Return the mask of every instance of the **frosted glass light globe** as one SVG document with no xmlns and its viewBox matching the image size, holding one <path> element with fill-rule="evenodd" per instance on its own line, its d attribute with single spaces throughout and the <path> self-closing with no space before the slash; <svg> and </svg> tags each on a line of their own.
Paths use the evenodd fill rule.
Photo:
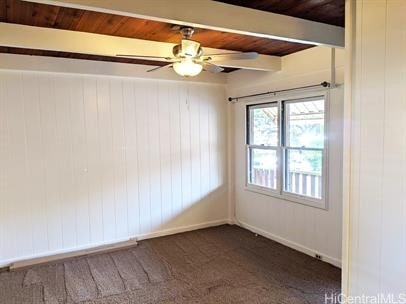
<svg viewBox="0 0 406 304">
<path fill-rule="evenodd" d="M 181 75 L 179 76 L 192 77 L 198 75 L 202 70 L 203 69 L 202 65 L 197 63 L 193 62 L 193 60 L 186 58 L 179 62 L 175 62 L 173 65 L 173 68 L 177 74 Z"/>
</svg>

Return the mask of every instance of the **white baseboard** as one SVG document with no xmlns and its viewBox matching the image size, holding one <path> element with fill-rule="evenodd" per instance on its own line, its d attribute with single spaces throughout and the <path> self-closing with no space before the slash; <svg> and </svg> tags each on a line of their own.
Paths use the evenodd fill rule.
<svg viewBox="0 0 406 304">
<path fill-rule="evenodd" d="M 235 221 L 235 224 L 241 227 L 251 231 L 265 237 L 284 245 L 293 249 L 301 252 L 313 257 L 317 254 L 322 256 L 322 261 L 326 262 L 335 266 L 341 269 L 341 261 L 338 259 L 332 257 L 325 254 L 309 248 L 302 245 L 283 238 L 256 227 L 241 221 Z"/>
<path fill-rule="evenodd" d="M 227 224 L 231 224 L 229 219 L 222 219 L 224 220 L 220 220 L 205 222 L 197 224 L 183 226 L 172 228 L 144 234 L 138 235 L 136 238 L 137 240 L 141 240 L 159 237 L 175 234 L 185 232 L 211 227 Z"/>
<path fill-rule="evenodd" d="M 73 247 L 62 249 L 50 251 L 43 253 L 35 254 L 27 256 L 23 256 L 15 259 L 4 260 L 0 262 L 0 267 L 9 267 L 14 264 L 21 263 L 25 261 L 34 260 L 38 259 L 39 260 L 44 260 L 49 259 L 49 261 L 53 260 L 55 256 L 66 255 L 71 255 L 73 256 L 78 255 L 83 255 L 83 252 L 89 252 L 89 253 L 93 250 L 97 250 L 103 247 L 107 248 L 111 247 L 118 246 L 125 243 L 132 243 L 132 244 L 136 243 L 136 239 L 133 237 L 129 237 L 125 238 L 121 238 L 116 240 L 110 241 L 101 242 Z"/>
<path fill-rule="evenodd" d="M 14 269 L 24 267 L 31 265 L 44 263 L 54 261 L 59 259 L 63 259 L 95 253 L 103 251 L 108 251 L 135 245 L 136 241 L 169 235 L 184 232 L 232 223 L 229 219 L 223 219 L 221 220 L 211 221 L 190 225 L 161 230 L 154 232 L 119 239 L 112 241 L 102 242 L 58 250 L 56 250 L 44 253 L 21 257 L 16 259 L 12 259 L 0 261 L 0 268 L 9 267 Z"/>
<path fill-rule="evenodd" d="M 14 269 L 40 263 L 44 263 L 52 261 L 105 251 L 108 251 L 135 245 L 137 240 L 142 240 L 170 235 L 200 229 L 227 224 L 233 225 L 235 224 L 253 232 L 273 240 L 286 246 L 314 257 L 316 254 L 320 254 L 325 262 L 329 263 L 337 267 L 341 268 L 341 261 L 324 254 L 270 233 L 264 230 L 243 222 L 232 219 L 224 219 L 220 220 L 212 221 L 172 228 L 144 234 L 139 235 L 132 237 L 118 240 L 111 242 L 107 242 L 94 244 L 50 252 L 43 254 L 29 256 L 14 260 L 7 260 L 0 263 L 0 267 L 6 267 L 11 265 Z"/>
<path fill-rule="evenodd" d="M 26 259 L 12 263 L 9 268 L 12 271 L 31 266 L 36 265 L 57 261 L 63 260 L 75 257 L 95 254 L 104 252 L 103 253 L 115 251 L 121 249 L 129 248 L 133 247 L 137 245 L 137 241 L 134 239 L 129 239 L 129 240 L 106 245 L 103 245 L 86 249 L 70 251 L 71 252 L 62 253 L 40 257 Z"/>
</svg>

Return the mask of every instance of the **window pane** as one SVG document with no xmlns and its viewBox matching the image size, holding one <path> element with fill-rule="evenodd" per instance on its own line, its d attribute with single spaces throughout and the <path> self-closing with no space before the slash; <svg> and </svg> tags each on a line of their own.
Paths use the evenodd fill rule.
<svg viewBox="0 0 406 304">
<path fill-rule="evenodd" d="M 278 107 L 274 105 L 271 106 L 257 108 L 255 107 L 250 108 L 250 131 L 249 144 L 255 145 L 278 146 Z"/>
<path fill-rule="evenodd" d="M 291 147 L 322 148 L 324 147 L 324 103 L 324 99 L 316 100 L 298 102 L 285 102 L 286 118 L 286 146 Z"/>
<path fill-rule="evenodd" d="M 277 188 L 277 150 L 261 149 L 255 149 L 251 148 L 250 151 L 250 178 L 249 183 L 273 189 Z"/>
<path fill-rule="evenodd" d="M 312 150 L 295 150 L 287 149 L 285 155 L 285 184 L 284 191 L 306 196 L 317 198 L 322 198 L 322 159 L 323 155 L 322 151 Z"/>
</svg>

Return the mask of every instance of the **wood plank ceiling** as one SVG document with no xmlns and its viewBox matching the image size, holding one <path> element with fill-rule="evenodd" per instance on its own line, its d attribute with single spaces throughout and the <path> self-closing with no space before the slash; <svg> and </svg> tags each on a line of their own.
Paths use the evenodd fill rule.
<svg viewBox="0 0 406 304">
<path fill-rule="evenodd" d="M 26 2 L 19 0 L 0 0 L 0 22 L 4 22 L 85 32 L 156 41 L 177 43 L 181 39 L 178 31 L 174 29 L 174 25 L 161 22 L 102 13 L 69 8 Z M 299 2 L 295 0 L 257 0 L 253 1 L 231 0 L 220 1 L 225 2 L 297 17 L 331 24 L 342 25 L 344 0 L 303 0 Z M 193 38 L 206 47 L 239 51 L 255 51 L 261 54 L 283 56 L 312 47 L 311 45 L 261 38 L 210 30 L 198 29 Z M 166 63 L 103 56 L 99 56 L 42 50 L 10 48 L 0 46 L 0 53 L 11 53 L 44 56 L 62 57 L 95 60 L 156 65 L 162 65 Z M 235 69 L 226 69 L 227 73 Z"/>
</svg>

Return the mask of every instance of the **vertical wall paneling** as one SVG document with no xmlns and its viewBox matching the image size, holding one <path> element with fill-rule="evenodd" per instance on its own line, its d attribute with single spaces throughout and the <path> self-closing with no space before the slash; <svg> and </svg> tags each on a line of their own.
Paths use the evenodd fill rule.
<svg viewBox="0 0 406 304">
<path fill-rule="evenodd" d="M 406 142 L 405 137 L 399 140 L 398 133 L 399 128 L 406 130 L 404 122 L 406 111 L 405 77 L 406 27 L 402 25 L 406 16 L 406 5 L 404 1 L 397 0 L 387 4 L 386 8 L 385 61 L 385 117 L 384 138 L 383 143 L 385 156 L 383 165 L 382 198 L 388 198 L 383 200 L 381 208 L 381 224 L 385 229 L 381 230 L 380 277 L 380 289 L 386 293 L 392 292 L 400 293 L 405 291 L 406 279 L 402 280 L 397 279 L 404 277 L 406 273 L 405 269 L 406 263 L 405 255 L 406 251 L 404 240 L 406 236 L 406 232 L 404 228 L 405 216 L 401 211 L 406 209 L 405 204 L 406 191 L 402 183 L 406 169 Z M 396 237 L 403 230 L 403 242 Z M 403 58 L 403 64 L 398 62 L 399 58 Z M 399 263 L 387 263 L 392 260 Z"/>
<path fill-rule="evenodd" d="M 404 22 L 406 15 L 406 2 L 402 0 L 385 0 L 367 1 L 356 1 L 356 43 L 354 53 L 355 60 L 354 71 L 355 78 L 353 83 L 354 97 L 352 103 L 352 143 L 351 148 L 352 170 L 350 204 L 349 251 L 349 295 L 370 295 L 375 296 L 379 293 L 393 294 L 394 300 L 398 300 L 397 296 L 404 293 L 406 289 L 406 267 L 405 190 L 406 141 L 405 134 L 406 97 L 405 84 L 406 62 L 406 26 Z"/>
<path fill-rule="evenodd" d="M 328 206 L 327 210 L 318 209 L 274 197 L 261 194 L 246 189 L 246 159 L 245 136 L 246 104 L 250 102 L 254 103 L 265 102 L 265 99 L 240 101 L 231 105 L 229 114 L 232 118 L 233 124 L 230 131 L 234 141 L 231 149 L 234 154 L 233 166 L 234 172 L 233 176 L 235 183 L 235 218 L 237 222 L 249 229 L 310 255 L 320 254 L 324 260 L 340 267 L 341 264 L 342 184 L 342 164 L 343 92 L 344 86 L 340 85 L 336 88 L 330 90 L 329 108 L 328 155 L 329 168 L 328 177 Z M 319 83 L 330 79 L 331 65 L 331 49 L 322 47 L 318 47 L 282 57 L 282 70 L 277 73 L 257 73 L 249 71 L 235 71 L 228 76 L 227 96 L 241 96 L 265 91 L 289 89 Z M 344 50 L 336 50 L 336 59 L 335 64 L 338 85 L 342 83 L 344 70 Z"/>
<path fill-rule="evenodd" d="M 374 242 L 380 243 L 381 237 L 380 228 L 382 208 L 382 178 L 384 162 L 383 155 L 384 121 L 385 117 L 384 88 L 384 81 L 385 59 L 376 63 L 376 58 L 385 58 L 385 35 L 386 5 L 385 1 L 377 1 L 367 1 L 363 3 L 365 13 L 361 32 L 364 37 L 363 48 L 369 50 L 360 60 L 363 67 L 368 67 L 367 70 L 363 70 L 360 75 L 362 83 L 361 102 L 360 106 L 363 117 L 361 124 L 360 136 L 362 149 L 369 153 L 363 153 L 359 165 L 362 169 L 359 176 L 360 208 L 366 210 L 367 207 L 370 212 L 360 212 L 359 221 L 365 225 L 360 225 L 359 251 L 364 258 L 359 261 L 359 267 L 365 271 L 360 272 L 359 280 L 367 282 L 359 291 L 370 295 L 379 288 L 379 283 L 373 279 L 373 272 L 379 272 L 379 268 L 369 269 L 369 265 L 378 264 L 380 252 L 379 246 L 371 248 L 367 245 Z M 375 136 L 367 136 L 372 133 Z M 365 117 L 364 113 L 369 113 Z"/>
<path fill-rule="evenodd" d="M 39 99 L 39 82 L 35 81 L 27 83 L 23 74 L 19 79 L 22 90 L 21 91 L 23 113 L 20 117 L 24 118 L 27 113 L 31 113 L 30 119 L 24 120 L 23 125 L 25 136 L 25 149 L 24 147 L 26 175 L 21 177 L 21 183 L 27 183 L 27 190 L 24 192 L 25 198 L 21 201 L 25 203 L 21 205 L 21 224 L 23 229 L 30 231 L 25 238 L 25 242 L 20 243 L 25 248 L 20 248 L 21 251 L 34 250 L 34 246 L 40 246 L 44 249 L 48 248 L 49 244 L 46 237 L 49 232 L 44 224 L 47 214 L 43 213 L 39 214 L 41 221 L 40 223 L 36 223 L 35 228 L 31 231 L 29 230 L 32 225 L 30 214 L 35 211 L 29 204 L 30 199 L 43 202 L 39 204 L 43 207 L 47 204 L 47 197 L 44 191 L 44 187 L 38 188 L 27 182 L 31 179 L 39 179 L 44 180 L 44 166 L 41 156 L 43 152 L 41 148 L 42 137 L 41 130 L 42 119 L 41 119 Z M 38 237 L 39 242 L 34 245 L 32 241 L 33 237 Z M 51 241 L 51 236 L 47 238 Z M 28 153 L 29 150 L 33 153 Z M 30 102 L 27 101 L 32 98 Z M 45 210 L 45 208 L 40 209 Z"/>
<path fill-rule="evenodd" d="M 234 133 L 235 139 L 234 146 L 235 158 L 234 162 L 235 170 L 235 187 L 236 219 L 242 225 L 277 241 L 312 255 L 316 253 L 321 254 L 327 262 L 340 266 L 341 260 L 341 254 L 342 184 L 342 155 L 341 151 L 342 143 L 343 85 L 330 90 L 329 102 L 330 106 L 329 112 L 328 151 L 328 209 L 324 210 L 261 194 L 246 189 L 246 160 L 245 137 L 245 119 L 246 103 L 240 102 L 233 104 L 234 116 Z M 292 79 L 292 87 L 296 86 Z M 303 60 L 308 60 L 304 55 Z"/>
<path fill-rule="evenodd" d="M 88 184 L 87 176 L 88 170 L 88 161 L 86 152 L 87 148 L 87 144 L 86 129 L 84 111 L 84 93 L 83 78 L 77 77 L 72 79 L 72 86 L 77 88 L 77 90 L 70 90 L 70 119 L 72 139 L 73 179 L 77 195 L 76 202 L 76 213 L 77 244 L 84 244 L 90 242 L 90 226 L 89 207 Z"/>
<path fill-rule="evenodd" d="M 60 139 L 58 133 L 56 112 L 57 104 L 56 106 L 55 84 L 54 79 L 46 78 L 33 79 L 27 75 L 23 75 L 24 79 L 24 85 L 27 96 L 32 96 L 32 99 L 24 97 L 27 104 L 38 104 L 41 118 L 41 141 L 38 142 L 43 146 L 42 155 L 39 159 L 43 162 L 44 178 L 44 185 L 46 201 L 46 209 L 42 208 L 42 210 L 47 210 L 46 216 L 40 220 L 45 224 L 48 217 L 47 234 L 41 233 L 31 239 L 37 239 L 42 235 L 48 235 L 48 242 L 49 250 L 54 250 L 63 246 L 62 202 L 60 179 L 58 175 L 59 162 L 57 154 L 59 153 Z M 34 204 L 30 204 L 30 209 L 35 210 Z M 29 122 L 29 117 L 25 120 Z M 33 227 L 37 223 L 32 223 Z"/>
<path fill-rule="evenodd" d="M 18 190 L 18 186 L 20 179 L 24 182 L 27 180 L 24 174 L 27 164 L 27 153 L 25 147 L 26 133 L 25 135 L 24 116 L 19 113 L 24 113 L 24 107 L 21 98 L 21 84 L 19 75 L 12 75 L 12 77 L 7 78 L 4 83 L 6 87 L 5 92 L 5 96 L 6 100 L 11 99 L 17 100 L 12 104 L 8 104 L 8 114 L 6 117 L 6 133 L 8 145 L 17 147 L 17 152 L 7 151 L 8 167 L 6 178 L 7 199 L 24 202 L 27 193 Z M 7 220 L 8 224 L 15 229 L 11 233 L 11 237 L 14 238 L 10 243 L 9 251 L 21 252 L 24 245 L 17 242 L 16 228 L 25 225 L 24 220 L 26 212 L 23 208 L 23 204 L 13 204 L 6 207 L 5 214 L 10 214 L 14 216 L 22 215 L 18 218 L 14 219 L 12 218 Z M 33 196 L 33 200 L 41 203 L 40 192 L 35 192 Z M 16 83 L 18 88 L 14 89 L 10 87 L 11 83 Z"/>
<path fill-rule="evenodd" d="M 58 161 L 58 167 L 57 176 L 59 183 L 61 193 L 62 231 L 62 235 L 63 247 L 72 248 L 76 247 L 77 241 L 76 210 L 78 197 L 75 190 L 74 180 L 72 147 L 71 108 L 70 86 L 72 85 L 72 77 L 63 78 L 55 77 L 55 91 L 56 115 L 58 138 L 58 146 L 55 152 L 58 156 L 58 160 L 61 158 L 65 161 Z M 43 83 L 44 87 L 44 92 L 47 87 L 47 83 Z M 47 93 L 41 93 L 40 98 Z M 70 202 L 68 205 L 66 202 Z"/>
<path fill-rule="evenodd" d="M 126 133 L 124 127 L 123 96 L 123 86 L 122 81 L 113 78 L 110 82 L 110 100 L 112 128 L 113 138 L 112 136 L 114 179 L 114 187 L 115 191 L 114 196 L 114 207 L 116 211 L 116 238 L 120 239 L 128 235 L 128 220 L 127 216 L 128 212 L 126 172 L 126 162 L 125 139 Z"/>
<path fill-rule="evenodd" d="M 125 182 L 127 197 L 127 222 L 129 235 L 137 235 L 140 231 L 140 220 L 139 197 L 138 155 L 137 135 L 136 128 L 136 103 L 137 101 L 135 93 L 134 83 L 128 79 L 123 82 L 123 117 L 125 137 L 125 162 L 126 178 Z"/>
<path fill-rule="evenodd" d="M 181 141 L 182 174 L 182 205 L 183 209 L 187 209 L 191 201 L 191 187 L 192 183 L 191 168 L 191 130 L 190 111 L 191 97 L 190 99 L 191 84 L 185 83 L 180 85 L 182 88 L 180 92 L 180 119 Z"/>
<path fill-rule="evenodd" d="M 209 114 L 210 104 L 204 103 L 199 103 L 199 111 L 200 117 L 199 121 L 200 139 L 200 156 L 201 154 L 200 163 L 200 169 L 201 177 L 200 175 L 201 188 L 201 192 L 203 197 L 207 197 L 210 187 L 210 144 L 209 121 Z M 209 98 L 209 93 L 205 91 L 201 93 L 203 98 L 205 99 Z"/>
<path fill-rule="evenodd" d="M 161 197 L 160 192 L 161 186 L 160 157 L 159 159 L 160 151 L 159 122 L 159 114 L 158 91 L 158 83 L 152 83 L 151 86 L 149 99 L 148 122 L 149 151 L 150 155 L 149 159 L 150 161 L 149 165 L 150 171 L 150 199 L 151 221 L 152 229 L 161 225 Z"/>
<path fill-rule="evenodd" d="M 171 89 L 171 85 L 167 82 L 159 83 L 158 97 L 159 121 L 158 119 L 159 132 L 159 152 L 160 180 L 161 192 L 160 190 L 161 213 L 161 225 L 165 225 L 165 220 L 172 217 L 172 207 L 173 203 L 172 190 L 171 161 L 172 142 L 171 131 L 171 109 L 172 109 L 170 93 Z"/>
<path fill-rule="evenodd" d="M 98 88 L 96 79 L 89 79 L 85 78 L 84 81 L 83 100 L 86 140 L 87 147 L 86 152 L 87 167 L 86 169 L 88 193 L 89 210 L 90 242 L 93 243 L 98 243 L 104 241 L 103 214 L 103 208 L 102 173 L 103 168 L 98 165 L 102 163 L 102 160 L 99 122 L 98 99 Z"/>
<path fill-rule="evenodd" d="M 201 195 L 201 174 L 200 176 L 201 169 L 200 140 L 201 142 L 200 133 L 200 111 L 199 102 L 201 98 L 199 87 L 195 86 L 190 86 L 190 98 L 189 102 L 190 116 L 190 133 L 191 155 L 191 203 L 198 201 Z"/>
<path fill-rule="evenodd" d="M 406 221 L 402 220 L 403 226 L 403 244 L 402 249 L 404 253 L 406 250 Z M 406 83 L 406 62 L 405 57 L 402 64 L 403 70 L 402 68 L 401 84 Z M 403 54 L 406 52 L 406 31 L 403 31 L 402 35 L 403 39 L 400 46 Z M 406 85 L 401 85 L 402 89 L 401 90 L 401 94 L 402 104 L 406 106 Z M 406 219 L 406 207 L 403 201 L 402 208 L 402 219 Z M 406 17 L 406 3 L 402 2 L 403 11 L 402 20 Z M 406 146 L 406 132 L 404 132 L 403 137 L 403 152 L 405 152 Z M 406 290 L 406 279 L 404 282 L 400 284 L 401 290 Z M 406 258 L 403 261 L 403 274 L 406 274 Z M 402 174 L 403 183 L 402 188 L 405 189 L 406 185 L 406 179 Z M 402 171 L 404 175 L 406 168 L 406 160 L 404 160 L 403 165 Z M 403 129 L 406 130 L 406 120 L 403 118 Z M 403 108 L 405 113 L 406 115 L 406 109 Z M 405 155 L 404 153 L 401 155 Z"/>
<path fill-rule="evenodd" d="M 224 142 L 227 125 L 226 119 L 220 119 L 225 112 L 226 104 L 223 85 L 173 81 L 136 79 L 100 76 L 70 75 L 32 72 L 0 71 L 0 265 L 5 265 L 13 261 L 90 247 L 132 238 L 163 234 L 204 225 L 224 223 L 228 220 L 226 168 L 224 164 L 226 149 Z"/>
<path fill-rule="evenodd" d="M 139 183 L 140 225 L 140 233 L 145 233 L 151 230 L 151 217 L 150 194 L 150 190 L 149 186 L 150 180 L 150 172 L 149 168 L 150 156 L 149 150 L 150 148 L 148 132 L 148 128 L 144 128 L 149 124 L 148 117 L 150 116 L 145 113 L 149 113 L 147 99 L 148 101 L 148 92 L 152 89 L 145 83 L 141 82 L 135 84 L 135 88 L 136 100 L 135 104 L 136 110 L 136 128 L 137 142 L 138 170 L 140 178 Z M 142 90 L 144 86 L 146 90 Z"/>
<path fill-rule="evenodd" d="M 104 240 L 111 240 L 115 239 L 116 233 L 116 211 L 114 207 L 114 190 L 113 183 L 114 185 L 113 149 L 112 145 L 113 139 L 111 124 L 110 99 L 110 91 L 109 80 L 101 77 L 97 82 L 98 125 L 100 144 L 101 163 L 97 165 L 100 166 L 101 187 L 102 199 L 103 227 L 103 234 Z"/>
<path fill-rule="evenodd" d="M 183 206 L 182 203 L 182 176 L 181 131 L 180 123 L 181 119 L 180 117 L 181 101 L 180 90 L 179 88 L 180 84 L 177 84 L 171 88 L 168 94 L 168 102 L 170 106 L 171 110 L 169 114 L 170 124 L 170 153 L 171 191 L 172 203 L 171 210 L 172 218 L 176 217 L 181 211 Z"/>
<path fill-rule="evenodd" d="M 1 141 L 0 150 L 0 159 L 2 162 L 6 162 L 6 150 L 7 142 L 6 131 L 5 98 L 4 81 L 4 77 L 0 77 L 0 143 Z M 6 177 L 5 170 L 0 170 L 0 247 L 5 249 L 5 240 L 6 242 L 5 235 L 6 235 L 5 230 L 6 225 L 5 212 L 6 187 Z"/>
<path fill-rule="evenodd" d="M 353 117 L 361 117 L 361 103 L 359 103 L 352 101 L 351 109 L 352 111 L 351 116 L 351 158 L 350 191 L 350 211 L 349 209 L 350 216 L 349 220 L 350 224 L 349 233 L 348 237 L 350 242 L 349 245 L 349 250 L 353 256 L 347 257 L 349 266 L 352 270 L 351 278 L 348 278 L 348 293 L 351 293 L 358 288 L 358 267 L 358 263 L 354 263 L 355 259 L 355 252 L 357 252 L 358 244 L 356 238 L 350 236 L 353 234 L 357 236 L 359 229 L 359 204 L 352 204 L 352 200 L 359 201 L 359 172 L 356 165 L 360 163 L 361 155 L 361 146 L 356 143 L 360 142 L 361 119 L 353 119 Z M 354 85 L 351 89 L 353 90 L 352 94 L 354 99 L 360 99 L 361 90 L 356 90 L 356 87 L 360 86 L 361 78 L 358 72 L 362 64 L 361 60 L 354 59 L 354 68 L 353 77 Z M 362 2 L 358 4 L 355 2 L 356 17 L 355 28 L 355 49 L 362 49 L 362 40 L 357 38 L 358 35 L 361 31 L 362 22 L 358 22 L 359 15 L 362 8 Z"/>
<path fill-rule="evenodd" d="M 8 143 L 6 133 L 6 102 L 4 77 L 0 74 L 0 144 L 0 160 L 5 163 L 7 160 L 7 152 L 6 147 Z M 0 170 L 0 248 L 6 248 L 6 234 L 5 230 L 7 226 L 6 220 L 6 206 L 5 202 L 6 198 L 6 173 L 5 169 Z M 5 254 L 9 254 L 8 252 Z"/>
</svg>

